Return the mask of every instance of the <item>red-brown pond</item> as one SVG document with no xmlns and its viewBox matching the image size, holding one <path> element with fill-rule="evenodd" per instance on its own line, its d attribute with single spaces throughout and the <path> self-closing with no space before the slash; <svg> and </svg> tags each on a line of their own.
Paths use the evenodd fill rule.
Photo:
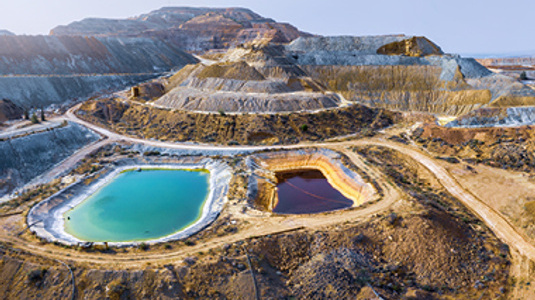
<svg viewBox="0 0 535 300">
<path fill-rule="evenodd" d="M 278 202 L 272 212 L 283 214 L 309 214 L 337 210 L 347 208 L 353 206 L 353 201 L 347 198 L 334 188 L 331 185 L 320 171 L 316 170 L 302 170 L 298 171 L 277 173 L 278 183 Z"/>
</svg>

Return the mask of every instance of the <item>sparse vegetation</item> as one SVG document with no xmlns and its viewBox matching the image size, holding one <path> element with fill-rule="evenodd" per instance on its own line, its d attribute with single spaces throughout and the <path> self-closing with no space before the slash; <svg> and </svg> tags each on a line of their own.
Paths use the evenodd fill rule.
<svg viewBox="0 0 535 300">
<path fill-rule="evenodd" d="M 147 244 L 143 242 L 140 244 L 139 245 L 139 249 L 144 250 L 142 251 L 146 251 L 149 250 L 150 246 Z"/>
<path fill-rule="evenodd" d="M 38 268 L 40 269 L 35 269 L 30 271 L 27 276 L 28 281 L 31 283 L 38 283 L 43 280 L 43 279 L 47 272 L 47 269 L 43 268 Z"/>
<path fill-rule="evenodd" d="M 378 109 L 371 109 L 363 106 L 357 105 L 315 113 L 304 112 L 300 113 L 268 115 L 243 114 L 239 115 L 201 114 L 191 112 L 173 111 L 137 105 L 123 106 L 119 111 L 119 104 L 115 104 L 115 100 L 108 99 L 86 104 L 81 109 L 85 112 L 80 117 L 92 122 L 111 127 L 116 131 L 123 134 L 132 135 L 147 139 L 156 139 L 168 141 L 183 141 L 209 143 L 227 145 L 231 140 L 242 145 L 267 144 L 291 144 L 303 141 L 318 141 L 339 136 L 354 134 L 358 136 L 364 133 L 373 134 L 374 130 L 366 130 L 373 123 L 373 129 L 383 128 L 394 123 L 399 114 Z M 109 122 L 104 112 L 106 107 L 115 107 L 113 120 L 115 125 Z M 306 124 L 315 124 L 312 127 Z"/>
<path fill-rule="evenodd" d="M 34 112 L 31 117 L 31 120 L 32 124 L 36 124 L 39 123 L 39 120 L 36 114 Z"/>
</svg>

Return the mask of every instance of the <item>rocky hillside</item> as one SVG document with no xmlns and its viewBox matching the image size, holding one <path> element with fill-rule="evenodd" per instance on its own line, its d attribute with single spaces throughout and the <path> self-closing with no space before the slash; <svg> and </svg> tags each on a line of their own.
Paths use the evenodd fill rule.
<svg viewBox="0 0 535 300">
<path fill-rule="evenodd" d="M 196 62 L 194 58 L 180 49 L 159 40 L 144 38 L 101 38 L 76 36 L 68 37 L 44 36 L 0 36 L 0 75 L 53 75 L 94 74 L 152 73 L 158 73 L 175 68 L 181 68 L 186 64 Z"/>
<path fill-rule="evenodd" d="M 530 126 L 518 127 L 510 128 L 506 127 L 502 128 L 450 128 L 434 125 L 426 125 L 415 131 L 413 137 L 417 142 L 430 151 L 437 154 L 461 158 L 470 163 L 481 163 L 489 166 L 531 173 L 535 172 L 535 134 L 534 129 Z"/>
<path fill-rule="evenodd" d="M 443 53 L 438 46 L 426 38 L 400 35 L 349 37 L 301 37 L 287 45 L 280 45 L 257 42 L 238 46 L 218 55 L 207 55 L 212 61 L 207 60 L 195 66 L 189 66 L 174 75 L 165 84 L 165 94 L 157 100 L 160 95 L 145 98 L 152 100 L 157 99 L 153 104 L 168 108 L 197 111 L 254 112 L 275 112 L 313 110 L 339 106 L 347 101 L 360 103 L 370 106 L 405 111 L 418 111 L 444 115 L 463 115 L 480 108 L 489 106 L 500 107 L 535 105 L 535 90 L 509 77 L 493 73 L 472 59 Z"/>
<path fill-rule="evenodd" d="M 68 157 L 81 148 L 90 143 L 96 141 L 100 137 L 86 128 L 76 124 L 70 124 L 50 130 L 11 139 L 7 139 L 0 141 L 0 151 L 3 155 L 0 158 L 0 197 L 6 194 L 14 189 L 27 183 L 34 178 L 51 169 L 55 165 Z"/>
<path fill-rule="evenodd" d="M 286 47 L 290 52 L 308 52 L 315 51 L 338 52 L 350 52 L 354 54 L 365 55 L 386 54 L 399 55 L 416 56 L 439 55 L 443 53 L 439 46 L 438 46 L 428 39 L 424 37 L 420 37 L 400 35 L 382 35 L 377 36 L 364 36 L 356 37 L 352 36 L 330 37 L 314 37 L 297 39 Z"/>
<path fill-rule="evenodd" d="M 255 40 L 262 39 L 280 43 L 287 43 L 301 36 L 311 36 L 308 34 L 301 32 L 290 24 L 276 22 L 272 19 L 265 18 L 248 9 L 240 8 L 203 8 L 181 7 L 165 7 L 150 13 L 123 20 L 99 19 L 94 18 L 86 19 L 63 26 L 59 26 L 51 30 L 51 35 L 61 36 L 65 35 L 86 36 L 124 36 L 147 37 L 157 37 L 189 51 L 199 52 L 214 49 L 224 49 L 237 45 Z"/>
<path fill-rule="evenodd" d="M 264 113 L 302 111 L 309 111 L 328 108 L 338 107 L 342 101 L 337 95 L 328 93 L 313 81 L 298 77 L 286 78 L 268 77 L 266 73 L 261 73 L 262 69 L 258 69 L 243 61 L 219 63 L 207 66 L 201 64 L 186 68 L 170 78 L 166 85 L 168 92 L 153 103 L 159 106 L 192 111 L 216 112 L 220 111 L 229 112 L 259 112 Z"/>
<path fill-rule="evenodd" d="M 54 103 L 62 103 L 73 98 L 84 98 L 100 91 L 125 87 L 153 77 L 160 73 L 176 68 L 182 68 L 185 64 L 197 62 L 195 58 L 176 47 L 159 40 L 144 38 L 120 38 L 65 36 L 60 37 L 52 36 L 0 36 L 0 97 L 11 99 L 16 104 L 27 108 L 33 106 L 44 106 Z"/>
<path fill-rule="evenodd" d="M 427 39 L 420 37 L 397 35 L 353 37 L 321 37 L 299 38 L 286 46 L 287 55 L 295 60 L 297 64 L 311 77 L 331 90 L 343 94 L 348 100 L 396 110 L 429 112 L 438 114 L 461 115 L 478 108 L 490 105 L 501 106 L 519 106 L 535 104 L 535 91 L 511 78 L 493 73 L 473 59 L 449 54 L 443 54 L 440 48 Z"/>
<path fill-rule="evenodd" d="M 147 139 L 151 139 L 180 142 L 187 142 L 210 143 L 228 145 L 292 144 L 305 141 L 318 141 L 348 135 L 363 136 L 371 134 L 376 130 L 390 126 L 400 118 L 399 114 L 380 109 L 371 109 L 358 104 L 340 108 L 318 112 L 297 112 L 289 114 L 247 114 L 203 113 L 164 109 L 157 108 L 153 106 L 107 99 L 85 102 L 78 112 L 80 117 L 90 122 L 100 124 L 122 134 L 137 136 Z"/>
</svg>

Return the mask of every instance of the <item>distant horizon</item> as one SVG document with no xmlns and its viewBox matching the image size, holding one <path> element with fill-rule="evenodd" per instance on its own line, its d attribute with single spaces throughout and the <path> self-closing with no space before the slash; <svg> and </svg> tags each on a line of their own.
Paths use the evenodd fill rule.
<svg viewBox="0 0 535 300">
<path fill-rule="evenodd" d="M 16 2 L 2 3 L 0 7 L 3 15 L 0 19 L 0 29 L 7 30 L 19 35 L 48 35 L 51 29 L 87 18 L 124 19 L 141 15 L 166 7 L 247 8 L 262 16 L 280 22 L 292 24 L 302 31 L 325 36 L 358 36 L 400 34 L 425 36 L 437 44 L 447 53 L 456 53 L 466 56 L 478 57 L 535 56 L 535 42 L 528 26 L 521 26 L 529 21 L 535 8 L 535 1 L 521 0 L 513 0 L 514 4 L 505 5 L 497 0 L 492 0 L 479 4 L 464 0 L 451 0 L 446 3 L 439 3 L 422 0 L 389 0 L 374 2 L 347 3 L 343 0 L 331 0 L 327 6 L 320 1 L 288 0 L 273 0 L 268 2 L 257 0 L 154 0 L 149 3 L 139 0 L 95 0 L 90 3 L 79 3 L 66 0 L 47 0 L 39 2 L 28 0 L 20 0 Z"/>
</svg>

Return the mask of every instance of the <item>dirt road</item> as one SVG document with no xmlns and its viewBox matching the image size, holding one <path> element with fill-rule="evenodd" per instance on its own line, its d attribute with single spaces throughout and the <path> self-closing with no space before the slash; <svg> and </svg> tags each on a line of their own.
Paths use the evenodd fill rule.
<svg viewBox="0 0 535 300">
<path fill-rule="evenodd" d="M 121 135 L 79 119 L 73 113 L 76 107 L 67 112 L 66 119 L 88 127 L 106 138 L 82 150 L 66 160 L 48 173 L 46 177 L 55 176 L 75 164 L 88 153 L 110 142 L 121 141 L 144 144 L 162 148 L 206 150 L 261 150 L 294 149 L 310 146 L 331 148 L 343 152 L 359 167 L 372 174 L 374 178 L 381 179 L 382 175 L 365 165 L 355 153 L 347 148 L 353 146 L 374 145 L 390 148 L 414 159 L 431 171 L 445 189 L 481 218 L 502 241 L 521 254 L 535 262 L 535 248 L 497 211 L 483 202 L 468 191 L 458 182 L 441 166 L 435 162 L 433 158 L 411 146 L 394 143 L 379 139 L 368 139 L 345 142 L 314 144 L 304 144 L 284 146 L 237 146 L 233 147 L 223 146 L 184 144 L 145 140 Z M 99 264 L 108 263 L 119 264 L 123 263 L 131 264 L 136 261 L 147 261 L 175 259 L 194 252 L 202 251 L 253 236 L 268 234 L 303 227 L 309 228 L 334 224 L 357 218 L 362 218 L 386 209 L 400 198 L 401 193 L 396 189 L 384 183 L 384 180 L 379 180 L 386 192 L 385 197 L 380 201 L 363 209 L 344 211 L 329 215 L 321 215 L 310 217 L 286 217 L 262 218 L 259 224 L 255 224 L 233 236 L 215 239 L 194 247 L 190 247 L 176 252 L 155 254 L 132 255 L 114 255 L 112 260 L 108 260 L 107 255 L 97 254 L 89 254 L 66 250 L 66 253 L 50 253 L 43 250 L 41 246 L 25 245 L 21 239 L 17 244 L 17 238 L 4 236 L 1 240 L 13 242 L 28 251 L 38 253 L 44 256 L 70 261 L 77 260 Z"/>
</svg>

